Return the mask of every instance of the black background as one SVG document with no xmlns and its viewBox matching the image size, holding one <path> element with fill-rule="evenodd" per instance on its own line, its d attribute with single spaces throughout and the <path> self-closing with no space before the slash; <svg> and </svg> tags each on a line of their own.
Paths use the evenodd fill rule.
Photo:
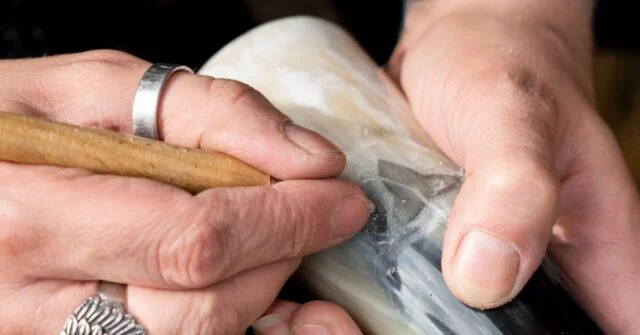
<svg viewBox="0 0 640 335">
<path fill-rule="evenodd" d="M 259 24 L 240 1 L 191 0 L 89 1 L 58 1 L 0 0 L 0 58 L 34 57 L 106 48 L 125 51 L 152 62 L 171 62 L 185 64 L 196 69 L 221 47 L 236 37 Z M 385 62 L 394 47 L 402 20 L 402 1 L 381 1 L 333 0 L 334 6 L 340 9 L 340 16 L 344 25 L 380 65 Z M 594 37 L 599 50 L 640 53 L 640 13 L 634 0 L 621 1 L 601 0 L 594 15 Z M 301 301 L 312 299 L 294 285 L 288 285 L 282 293 L 285 298 Z M 282 16 L 301 14 L 308 14 L 303 12 L 290 12 L 283 10 Z"/>
<path fill-rule="evenodd" d="M 103 48 L 123 50 L 153 62 L 162 61 L 182 63 L 196 68 L 229 41 L 258 24 L 240 1 L 190 0 L 142 0 L 136 1 L 114 0 L 106 2 L 96 1 L 58 1 L 0 0 L 0 58 L 12 58 L 49 55 Z M 385 62 L 396 41 L 402 18 L 402 1 L 381 1 L 333 0 L 333 6 L 339 10 L 344 25 L 381 65 Z M 635 1 L 599 1 L 594 20 L 594 35 L 598 48 L 602 49 L 629 52 L 640 52 L 640 11 L 636 10 Z M 282 16 L 308 13 L 282 10 Z"/>
</svg>

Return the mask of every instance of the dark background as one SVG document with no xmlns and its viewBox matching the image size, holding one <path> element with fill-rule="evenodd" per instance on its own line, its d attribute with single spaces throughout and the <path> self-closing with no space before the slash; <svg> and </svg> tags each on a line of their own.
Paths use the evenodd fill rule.
<svg viewBox="0 0 640 335">
<path fill-rule="evenodd" d="M 267 20 L 290 15 L 307 14 L 321 16 L 340 23 L 354 33 L 379 62 L 384 62 L 396 39 L 401 22 L 402 1 L 369 2 L 344 0 L 326 1 L 233 0 L 227 1 L 203 0 L 141 0 L 137 1 L 113 0 L 108 2 L 96 1 L 54 1 L 0 0 L 0 58 L 11 58 L 48 55 L 102 48 L 119 49 L 153 62 L 166 61 L 185 64 L 195 67 L 200 65 L 221 47 L 244 32 Z"/>
<path fill-rule="evenodd" d="M 185 64 L 196 69 L 220 48 L 236 37 L 265 21 L 292 15 L 307 14 L 323 17 L 340 24 L 350 31 L 379 64 L 384 64 L 395 45 L 401 24 L 403 6 L 401 0 L 366 1 L 352 0 L 162 0 L 62 1 L 0 0 L 0 58 L 36 57 L 105 48 L 125 51 L 152 62 L 171 62 Z M 594 15 L 594 36 L 597 47 L 594 68 L 595 82 L 600 113 L 616 134 L 632 172 L 640 186 L 640 11 L 633 0 L 620 1 L 600 0 Z M 288 285 L 283 293 L 284 297 L 305 300 L 311 299 L 294 290 L 296 286 Z"/>
<path fill-rule="evenodd" d="M 241 34 L 266 21 L 288 16 L 305 14 L 323 17 L 342 25 L 352 34 L 380 65 L 386 62 L 397 40 L 403 18 L 403 0 L 222 0 L 113 0 L 109 1 L 75 0 L 62 1 L 24 0 L 0 0 L 0 58 L 36 57 L 105 48 L 122 50 L 152 62 L 171 62 L 189 65 L 196 70 L 220 48 Z M 596 46 L 594 64 L 594 77 L 599 112 L 615 133 L 637 184 L 640 188 L 640 10 L 635 0 L 570 0 L 575 1 L 597 1 L 598 5 L 594 13 L 593 29 Z"/>
<path fill-rule="evenodd" d="M 220 48 L 234 38 L 262 22 L 279 17 L 301 14 L 319 15 L 347 27 L 379 63 L 384 63 L 396 41 L 402 18 L 403 1 L 313 0 L 284 1 L 280 0 L 231 0 L 227 1 L 201 0 L 76 1 L 0 0 L 0 58 L 12 58 L 48 55 L 102 48 L 120 49 L 151 61 L 171 61 L 197 67 Z M 632 1 L 600 1 L 595 13 L 594 32 L 599 49 L 633 51 L 640 51 L 640 15 L 635 9 Z"/>
</svg>

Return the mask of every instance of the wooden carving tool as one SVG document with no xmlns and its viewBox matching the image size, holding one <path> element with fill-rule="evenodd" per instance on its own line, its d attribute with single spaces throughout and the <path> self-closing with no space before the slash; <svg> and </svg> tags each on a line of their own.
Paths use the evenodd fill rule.
<svg viewBox="0 0 640 335">
<path fill-rule="evenodd" d="M 197 193 L 210 188 L 223 187 L 271 185 L 270 176 L 235 158 L 221 153 L 175 146 L 166 143 L 101 129 L 90 129 L 43 119 L 4 112 L 0 112 L 0 160 L 23 164 L 33 164 L 85 169 L 97 173 L 146 178 L 173 185 L 193 193 Z"/>
</svg>

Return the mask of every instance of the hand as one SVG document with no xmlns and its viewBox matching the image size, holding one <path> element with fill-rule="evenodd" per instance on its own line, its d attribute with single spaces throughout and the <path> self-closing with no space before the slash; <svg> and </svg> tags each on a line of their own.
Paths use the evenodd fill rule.
<svg viewBox="0 0 640 335">
<path fill-rule="evenodd" d="M 344 241 L 363 226 L 370 210 L 365 195 L 353 184 L 333 178 L 345 167 L 345 157 L 336 147 L 318 135 L 294 125 L 257 92 L 240 83 L 180 72 L 171 77 L 164 91 L 159 113 L 160 136 L 166 142 L 185 147 L 196 147 L 230 154 L 283 181 L 273 186 L 213 189 L 194 195 L 171 186 L 144 179 L 92 174 L 86 171 L 45 166 L 27 166 L 0 161 L 0 302 L 0 334 L 51 334 L 61 331 L 66 318 L 87 297 L 95 292 L 98 279 L 127 284 L 128 311 L 152 334 L 238 334 L 244 331 L 271 306 L 282 286 L 299 264 L 302 256 Z M 138 82 L 149 63 L 126 54 L 110 51 L 96 51 L 35 59 L 0 61 L 0 110 L 37 116 L 82 126 L 106 128 L 122 132 L 130 132 L 132 98 Z M 310 312 L 297 319 L 303 321 L 336 307 L 316 302 L 303 308 Z"/>
<path fill-rule="evenodd" d="M 590 1 L 509 1 L 434 1 L 418 1 L 409 12 L 405 33 L 388 67 L 404 90 L 419 121 L 441 149 L 466 170 L 466 180 L 452 211 L 444 243 L 442 266 L 445 279 L 453 293 L 466 304 L 480 308 L 493 308 L 512 300 L 521 290 L 548 251 L 567 276 L 570 291 L 608 334 L 640 333 L 640 322 L 634 313 L 640 306 L 640 289 L 637 284 L 640 273 L 640 200 L 614 137 L 595 111 L 591 64 Z"/>
</svg>

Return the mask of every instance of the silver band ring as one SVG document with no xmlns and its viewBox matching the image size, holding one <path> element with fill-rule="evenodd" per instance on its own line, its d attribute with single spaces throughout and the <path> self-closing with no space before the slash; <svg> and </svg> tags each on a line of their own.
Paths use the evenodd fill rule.
<svg viewBox="0 0 640 335">
<path fill-rule="evenodd" d="M 143 76 L 140 81 L 133 101 L 132 120 L 132 127 L 134 135 L 151 139 L 158 140 L 157 116 L 157 111 L 163 87 L 171 75 L 178 71 L 185 71 L 193 73 L 192 69 L 186 66 L 168 63 L 157 63 L 150 66 Z"/>
<path fill-rule="evenodd" d="M 60 334 L 61 335 L 146 335 L 146 331 L 141 325 L 137 324 L 134 318 L 130 315 L 126 313 L 125 288 L 126 286 L 119 284 L 100 282 L 97 292 L 93 295 L 89 297 L 68 317 Z"/>
<path fill-rule="evenodd" d="M 146 331 L 141 325 L 137 324 L 133 316 L 126 313 L 126 285 L 100 281 L 98 285 L 97 292 L 85 300 L 66 320 L 60 335 L 146 335 Z M 167 63 L 157 63 L 150 66 L 144 74 L 140 81 L 134 97 L 132 112 L 132 127 L 134 135 L 151 139 L 158 140 L 157 117 L 157 111 L 163 87 L 171 75 L 179 70 L 194 73 L 192 69 L 186 66 Z"/>
</svg>

